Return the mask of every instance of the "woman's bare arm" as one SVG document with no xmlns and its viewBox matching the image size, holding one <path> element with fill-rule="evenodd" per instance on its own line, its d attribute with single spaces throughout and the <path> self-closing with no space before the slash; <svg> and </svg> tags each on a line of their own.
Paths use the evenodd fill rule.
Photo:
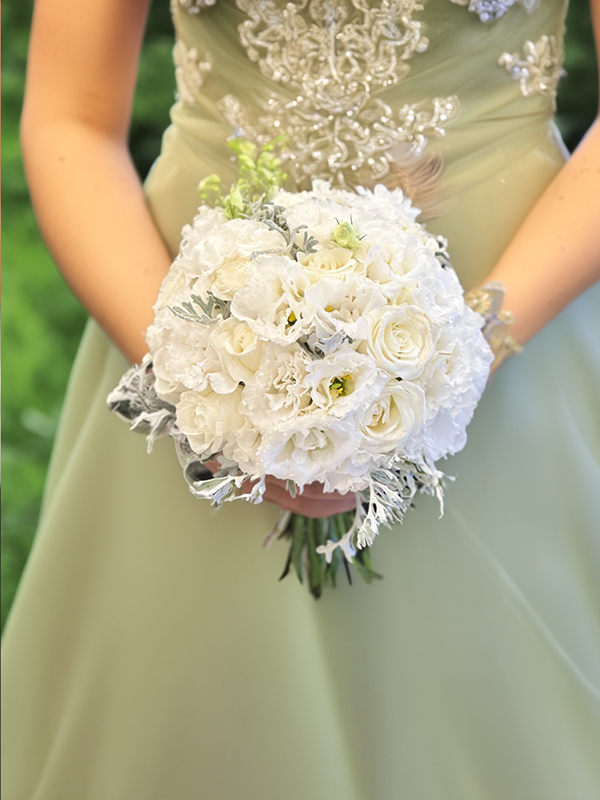
<svg viewBox="0 0 600 800">
<path fill-rule="evenodd" d="M 600 118 L 598 118 L 569 160 L 535 204 L 489 276 L 489 280 L 502 282 L 506 288 L 505 307 L 513 313 L 515 320 L 510 333 L 519 343 L 524 343 L 543 327 L 576 297 L 600 278 Z M 590 0 L 597 50 L 600 54 L 600 0 Z"/>
<path fill-rule="evenodd" d="M 127 148 L 127 137 L 140 49 L 150 0 L 36 0 L 30 45 L 25 100 L 21 132 L 23 154 L 34 209 L 44 240 L 72 290 L 130 361 L 139 362 L 147 350 L 143 333 L 153 318 L 152 307 L 171 259 L 147 209 L 142 189 Z M 303 497 L 291 498 L 282 481 L 269 481 L 265 498 L 282 507 L 312 516 L 328 516 L 353 507 L 354 498 L 323 494 L 321 485 L 310 486 Z"/>
<path fill-rule="evenodd" d="M 147 350 L 142 334 L 152 319 L 152 306 L 171 259 L 148 211 L 141 186 L 126 145 L 140 49 L 150 0 L 36 0 L 30 43 L 21 136 L 24 161 L 34 209 L 45 242 L 74 293 L 131 361 L 139 361 Z"/>
</svg>

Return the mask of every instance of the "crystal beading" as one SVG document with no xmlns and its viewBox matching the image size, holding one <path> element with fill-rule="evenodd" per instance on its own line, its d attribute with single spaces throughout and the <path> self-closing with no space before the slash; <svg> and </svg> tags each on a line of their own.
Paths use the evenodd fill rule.
<svg viewBox="0 0 600 800">
<path fill-rule="evenodd" d="M 452 0 L 450 1 L 462 6 L 468 6 L 468 11 L 472 12 L 477 14 L 482 22 L 488 22 L 493 21 L 501 17 L 517 2 L 521 5 L 530 13 L 538 5 L 540 0 Z"/>
<path fill-rule="evenodd" d="M 562 68 L 562 51 L 557 45 L 555 37 L 543 35 L 537 42 L 526 41 L 523 47 L 523 57 L 516 53 L 510 54 L 506 52 L 500 56 L 498 63 L 505 68 L 512 79 L 519 82 L 521 93 L 526 97 L 537 94 L 551 97 L 554 106 L 558 82 L 565 72 Z"/>
</svg>

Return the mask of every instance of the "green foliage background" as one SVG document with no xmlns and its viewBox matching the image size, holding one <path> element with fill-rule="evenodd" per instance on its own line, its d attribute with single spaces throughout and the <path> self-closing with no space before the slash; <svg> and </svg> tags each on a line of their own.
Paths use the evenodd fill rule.
<svg viewBox="0 0 600 800">
<path fill-rule="evenodd" d="M 4 491 L 2 501 L 2 625 L 10 607 L 34 537 L 44 479 L 70 368 L 76 351 L 86 316 L 69 292 L 45 250 L 32 213 L 20 158 L 18 124 L 23 94 L 28 34 L 34 0 L 4 0 L 2 7 L 2 87 L 4 124 L 2 128 L 4 281 L 3 352 L 4 393 L 2 398 Z M 131 129 L 131 149 L 139 174 L 144 177 L 159 151 L 162 132 L 169 122 L 168 111 L 175 95 L 171 53 L 173 37 L 168 0 L 155 0 L 149 17 Z M 569 149 L 573 149 L 594 118 L 598 104 L 598 87 L 590 19 L 586 0 L 571 0 L 568 18 L 565 66 L 569 75 L 561 84 L 558 101 L 558 123 Z"/>
</svg>

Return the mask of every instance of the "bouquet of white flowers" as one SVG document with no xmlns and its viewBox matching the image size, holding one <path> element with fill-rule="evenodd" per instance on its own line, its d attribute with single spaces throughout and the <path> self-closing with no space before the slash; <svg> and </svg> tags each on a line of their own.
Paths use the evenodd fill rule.
<svg viewBox="0 0 600 800">
<path fill-rule="evenodd" d="M 483 390 L 493 357 L 481 331 L 483 319 L 465 305 L 462 287 L 449 262 L 444 243 L 415 221 L 419 212 L 401 192 L 380 186 L 349 192 L 316 180 L 312 190 L 293 194 L 279 188 L 278 161 L 268 148 L 258 155 L 247 141 L 235 140 L 242 176 L 216 207 L 201 206 L 192 224 L 183 228 L 180 252 L 164 280 L 147 337 L 150 353 L 141 366 L 130 369 L 109 399 L 110 407 L 148 435 L 150 447 L 157 434 L 173 436 L 191 492 L 216 504 L 239 498 L 260 503 L 268 475 L 285 480 L 292 495 L 316 480 L 329 491 L 357 493 L 356 512 L 327 520 L 311 520 L 284 512 L 272 537 L 292 537 L 285 575 L 292 564 L 300 579 L 307 570 L 311 591 L 318 597 L 324 582 L 335 582 L 336 568 L 354 562 L 365 579 L 375 578 L 367 552 L 381 526 L 399 522 L 417 490 L 442 497 L 441 474 L 434 462 L 464 447 L 467 426 Z M 221 468 L 208 478 L 203 463 L 217 458 Z M 204 192 L 216 187 L 213 176 L 202 184 Z"/>
</svg>

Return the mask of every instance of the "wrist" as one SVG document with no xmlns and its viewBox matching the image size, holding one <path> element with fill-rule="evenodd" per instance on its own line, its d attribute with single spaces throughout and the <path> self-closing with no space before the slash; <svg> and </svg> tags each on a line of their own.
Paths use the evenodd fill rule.
<svg viewBox="0 0 600 800">
<path fill-rule="evenodd" d="M 511 336 L 510 329 L 514 321 L 513 314 L 508 310 L 502 308 L 505 292 L 503 284 L 499 282 L 488 282 L 465 293 L 465 301 L 470 308 L 484 318 L 482 333 L 489 345 L 494 356 L 494 360 L 490 368 L 491 372 L 495 371 L 507 357 L 521 353 L 524 348 Z"/>
</svg>

